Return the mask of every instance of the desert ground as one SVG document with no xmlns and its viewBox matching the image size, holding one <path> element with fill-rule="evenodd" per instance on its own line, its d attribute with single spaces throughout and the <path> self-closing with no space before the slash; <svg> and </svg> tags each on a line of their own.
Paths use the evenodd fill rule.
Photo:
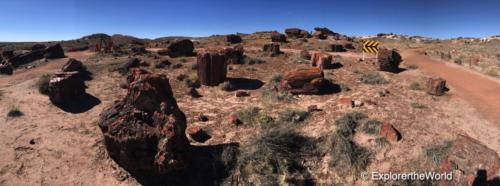
<svg viewBox="0 0 500 186">
<path fill-rule="evenodd" d="M 367 53 L 362 61 L 361 38 L 331 34 L 324 38 L 314 36 L 293 36 L 287 33 L 286 42 L 273 42 L 271 32 L 260 32 L 251 34 L 240 34 L 241 42 L 232 43 L 224 35 L 188 39 L 194 43 L 194 55 L 173 57 L 160 52 L 182 38 L 169 37 L 150 40 L 142 40 L 128 36 L 108 37 L 125 52 L 105 52 L 86 47 L 97 37 L 88 36 L 78 40 L 61 42 L 66 57 L 32 62 L 16 67 L 11 75 L 0 75 L 0 153 L 0 185 L 448 185 L 499 184 L 500 175 L 500 78 L 431 54 L 436 49 L 437 41 L 422 42 L 412 39 L 389 38 L 381 36 L 367 39 L 380 41 L 380 47 L 395 49 L 403 58 L 396 72 L 380 71 L 375 55 Z M 142 62 L 134 67 L 167 77 L 179 109 L 185 114 L 190 153 L 189 166 L 180 172 L 156 174 L 137 173 L 124 167 L 110 156 L 99 123 L 103 122 L 100 114 L 130 93 L 122 87 L 133 68 L 123 73 L 119 69 L 128 61 L 135 58 Z M 70 58 L 81 61 L 91 77 L 85 81 L 87 97 L 84 104 L 75 109 L 56 106 L 47 95 L 40 93 L 40 80 L 43 75 L 59 72 Z M 313 60 L 302 57 L 304 50 L 311 54 L 322 52 L 333 57 L 332 65 L 323 69 L 324 79 L 333 86 L 324 92 L 309 94 L 291 94 L 285 91 L 274 91 L 274 86 L 282 84 L 276 77 L 287 78 L 286 74 L 297 69 L 310 68 Z M 210 48 L 243 46 L 244 52 L 240 63 L 227 64 L 227 81 L 216 86 L 192 85 L 192 81 L 198 81 L 197 71 L 201 70 L 199 54 Z M 427 171 L 452 171 L 454 181 L 380 181 L 360 178 L 360 173 L 366 171 L 390 172 Z M 446 80 L 446 92 L 440 96 L 428 94 L 426 84 L 428 78 L 437 76 Z M 1 43 L 2 49 L 13 47 L 17 50 L 24 50 L 34 43 Z M 397 139 L 393 139 L 379 128 L 381 124 L 389 124 L 397 132 Z M 281 52 L 274 55 L 262 48 L 267 43 L 279 44 Z M 197 126 L 209 139 L 198 140 L 188 131 Z M 331 50 L 331 45 L 350 43 L 354 47 L 340 52 Z M 488 69 L 498 69 L 500 61 L 488 61 Z M 127 50 L 137 46 L 143 47 L 139 52 Z M 200 96 L 189 95 L 194 88 Z M 17 115 L 8 114 L 14 110 L 22 113 Z M 341 136 L 343 130 L 348 130 L 349 135 Z M 475 50 L 472 54 L 481 55 L 481 50 Z M 479 172 L 486 172 L 487 176 L 480 176 Z M 248 96 L 235 96 L 243 92 Z"/>
</svg>

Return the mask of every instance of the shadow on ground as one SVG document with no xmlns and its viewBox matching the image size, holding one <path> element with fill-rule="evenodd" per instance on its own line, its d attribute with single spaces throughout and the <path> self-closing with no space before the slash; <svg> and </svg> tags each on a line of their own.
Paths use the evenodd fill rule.
<svg viewBox="0 0 500 186">
<path fill-rule="evenodd" d="M 100 104 L 101 102 L 98 98 L 91 95 L 87 93 L 86 93 L 80 97 L 78 98 L 80 99 L 70 102 L 69 102 L 62 104 L 53 104 L 56 106 L 66 112 L 72 113 L 76 114 L 85 112 Z"/>
<path fill-rule="evenodd" d="M 261 81 L 257 79 L 241 78 L 228 78 L 227 80 L 234 86 L 234 90 L 254 90 L 258 89 L 262 87 L 264 83 Z"/>
<path fill-rule="evenodd" d="M 174 172 L 163 175 L 149 175 L 131 174 L 141 185 L 153 186 L 160 185 L 176 185 L 199 186 L 221 185 L 222 179 L 229 177 L 231 172 L 236 164 L 236 161 L 239 144 L 235 143 L 228 143 L 230 144 L 225 144 L 202 146 L 191 146 L 191 160 L 189 166 L 183 172 Z"/>
</svg>

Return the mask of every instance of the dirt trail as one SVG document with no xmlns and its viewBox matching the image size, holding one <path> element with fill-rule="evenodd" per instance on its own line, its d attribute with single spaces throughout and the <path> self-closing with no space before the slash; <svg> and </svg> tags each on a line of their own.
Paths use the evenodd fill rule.
<svg viewBox="0 0 500 186">
<path fill-rule="evenodd" d="M 42 64 L 32 69 L 23 69 L 15 70 L 14 74 L 10 76 L 0 76 L 0 87 L 3 87 L 11 85 L 41 76 L 41 75 L 53 72 L 59 69 L 67 62 L 68 58 L 74 58 L 83 61 L 95 53 L 86 51 L 79 52 L 66 52 L 67 58 L 56 59 L 48 60 L 48 62 Z"/>
<path fill-rule="evenodd" d="M 500 81 L 476 72 L 464 68 L 455 64 L 439 60 L 433 59 L 427 56 L 420 54 L 416 51 L 412 50 L 401 52 L 405 63 L 418 65 L 419 69 L 425 73 L 432 76 L 439 76 L 446 79 L 448 85 L 462 98 L 478 110 L 479 113 L 486 119 L 498 126 L 500 126 Z"/>
</svg>

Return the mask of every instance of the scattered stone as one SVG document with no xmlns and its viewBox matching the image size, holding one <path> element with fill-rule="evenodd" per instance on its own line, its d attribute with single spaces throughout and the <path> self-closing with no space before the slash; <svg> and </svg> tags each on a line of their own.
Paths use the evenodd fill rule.
<svg viewBox="0 0 500 186">
<path fill-rule="evenodd" d="M 84 81 L 81 77 L 80 72 L 76 71 L 71 72 L 59 72 L 54 75 L 50 80 L 48 90 L 50 101 L 56 105 L 64 105 L 75 101 L 82 97 L 85 93 L 86 85 L 85 87 Z"/>
<path fill-rule="evenodd" d="M 323 86 L 325 82 L 324 78 L 324 74 L 322 70 L 318 68 L 311 68 L 307 69 L 301 69 L 289 72 L 286 74 L 281 82 L 281 88 L 293 94 L 318 94 Z"/>
<path fill-rule="evenodd" d="M 311 105 L 307 107 L 307 110 L 310 114 L 312 112 L 321 111 L 321 109 L 319 109 L 317 105 Z"/>
<path fill-rule="evenodd" d="M 310 36 L 309 32 L 306 31 L 298 28 L 287 28 L 289 29 L 285 29 L 285 34 L 286 32 L 287 37 L 292 38 L 309 38 Z"/>
<path fill-rule="evenodd" d="M 227 50 L 222 48 L 210 48 L 212 49 L 207 49 L 199 51 L 197 55 L 198 73 L 198 77 L 201 83 L 202 84 L 208 86 L 216 86 L 225 81 L 227 74 Z"/>
<path fill-rule="evenodd" d="M 29 144 L 34 145 L 36 143 L 34 139 L 31 139 L 29 142 Z"/>
<path fill-rule="evenodd" d="M 66 58 L 65 57 L 64 51 L 61 45 L 60 44 L 57 44 L 50 46 L 45 49 L 44 57 L 48 59 Z"/>
<path fill-rule="evenodd" d="M 242 42 L 242 38 L 238 35 L 234 34 L 231 34 L 226 36 L 226 41 L 233 44 L 237 43 L 241 43 Z"/>
<path fill-rule="evenodd" d="M 271 34 L 271 38 L 272 42 L 286 42 L 286 37 L 285 35 L 278 32 L 274 32 Z"/>
<path fill-rule="evenodd" d="M 338 107 L 341 109 L 345 109 L 354 107 L 353 106 L 353 101 L 351 97 L 344 97 L 340 98 L 338 102 Z"/>
<path fill-rule="evenodd" d="M 186 118 L 183 112 L 179 108 L 173 95 L 169 80 L 165 75 L 153 74 L 140 69 L 134 69 L 127 79 L 130 85 L 126 97 L 121 100 L 116 102 L 109 108 L 103 111 L 100 116 L 100 120 L 98 124 L 104 136 L 104 143 L 108 152 L 109 156 L 121 166 L 131 173 L 152 174 L 161 174 L 184 169 L 189 162 L 189 142 L 185 134 L 186 124 Z"/>
<path fill-rule="evenodd" d="M 302 50 L 300 53 L 300 56 L 302 59 L 311 60 L 311 55 L 308 50 L 304 50 L 306 49 Z"/>
<path fill-rule="evenodd" d="M 196 118 L 198 121 L 205 122 L 209 120 L 210 119 L 206 116 L 202 114 L 198 114 L 200 115 L 196 116 Z"/>
<path fill-rule="evenodd" d="M 353 103 L 354 107 L 359 107 L 363 106 L 363 102 L 359 100 L 354 100 Z"/>
<path fill-rule="evenodd" d="M 247 92 L 245 91 L 237 91 L 236 93 L 236 97 L 246 97 L 251 95 Z"/>
<path fill-rule="evenodd" d="M 187 130 L 187 132 L 191 139 L 192 139 L 197 142 L 203 143 L 207 141 L 207 140 L 211 138 L 211 136 L 207 134 L 207 132 L 202 129 L 203 128 L 196 126 L 192 126 L 194 127 L 189 127 Z"/>
<path fill-rule="evenodd" d="M 323 70 L 331 66 L 332 64 L 332 56 L 326 53 L 322 52 L 317 52 L 312 55 L 311 63 L 313 67 L 317 67 Z"/>
<path fill-rule="evenodd" d="M 64 72 L 71 72 L 73 71 L 84 72 L 86 69 L 83 64 L 83 63 L 75 59 L 71 58 L 70 58 L 62 68 L 61 70 Z"/>
<path fill-rule="evenodd" d="M 3 63 L 5 64 L 0 64 L 0 74 L 12 75 L 13 73 L 13 69 L 12 65 L 11 65 L 7 63 Z"/>
<path fill-rule="evenodd" d="M 442 79 L 444 78 L 436 77 L 429 77 L 426 83 L 426 92 L 431 95 L 439 96 L 444 95 L 444 94 L 446 90 L 446 80 Z"/>
<path fill-rule="evenodd" d="M 380 130 L 380 134 L 383 138 L 384 137 L 390 141 L 396 142 L 400 140 L 401 139 L 401 135 L 392 125 L 388 123 L 384 123 L 381 127 Z"/>
<path fill-rule="evenodd" d="M 193 55 L 194 47 L 194 45 L 192 41 L 188 39 L 180 39 L 182 40 L 177 40 L 171 43 L 170 44 L 167 48 L 168 54 L 169 56 L 175 58 L 173 57 L 189 56 Z"/>
<path fill-rule="evenodd" d="M 379 49 L 378 58 L 378 62 L 379 70 L 384 71 L 390 72 L 394 72 L 394 73 L 399 71 L 399 64 L 401 63 L 402 59 L 399 53 L 394 50 L 390 50 L 383 48 L 381 49 Z"/>
<path fill-rule="evenodd" d="M 281 54 L 280 47 L 280 46 L 281 45 L 272 43 L 270 44 L 264 44 L 263 49 L 262 49 L 264 53 L 265 53 L 271 56 L 271 57 L 276 56 L 280 54 Z"/>
<path fill-rule="evenodd" d="M 156 63 L 155 64 L 155 68 L 164 68 L 170 66 L 172 63 L 168 60 L 164 59 L 166 60 L 161 60 Z"/>
</svg>

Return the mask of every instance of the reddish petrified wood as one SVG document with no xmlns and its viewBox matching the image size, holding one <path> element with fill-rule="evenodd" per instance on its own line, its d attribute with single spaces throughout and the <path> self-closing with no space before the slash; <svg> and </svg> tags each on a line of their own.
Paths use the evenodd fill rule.
<svg viewBox="0 0 500 186">
<path fill-rule="evenodd" d="M 444 94 L 446 90 L 446 80 L 442 79 L 444 78 L 436 77 L 429 77 L 426 83 L 426 89 L 427 93 L 433 95 L 440 96 Z"/>
<path fill-rule="evenodd" d="M 281 83 L 281 88 L 288 91 L 293 94 L 318 94 L 325 83 L 323 71 L 318 68 L 311 68 L 307 69 L 301 69 L 289 72 L 285 76 Z"/>
<path fill-rule="evenodd" d="M 312 57 L 311 62 L 313 67 L 317 67 L 321 69 L 324 69 L 330 67 L 332 63 L 332 56 L 326 53 L 322 52 L 317 52 L 312 55 Z"/>
<path fill-rule="evenodd" d="M 220 48 L 213 48 L 211 49 L 207 49 L 199 51 L 197 55 L 198 75 L 199 81 L 200 79 L 201 84 L 209 86 L 216 86 L 226 80 L 227 72 L 227 64 L 226 60 L 228 59 L 228 53 L 230 53 L 228 49 Z"/>
</svg>

